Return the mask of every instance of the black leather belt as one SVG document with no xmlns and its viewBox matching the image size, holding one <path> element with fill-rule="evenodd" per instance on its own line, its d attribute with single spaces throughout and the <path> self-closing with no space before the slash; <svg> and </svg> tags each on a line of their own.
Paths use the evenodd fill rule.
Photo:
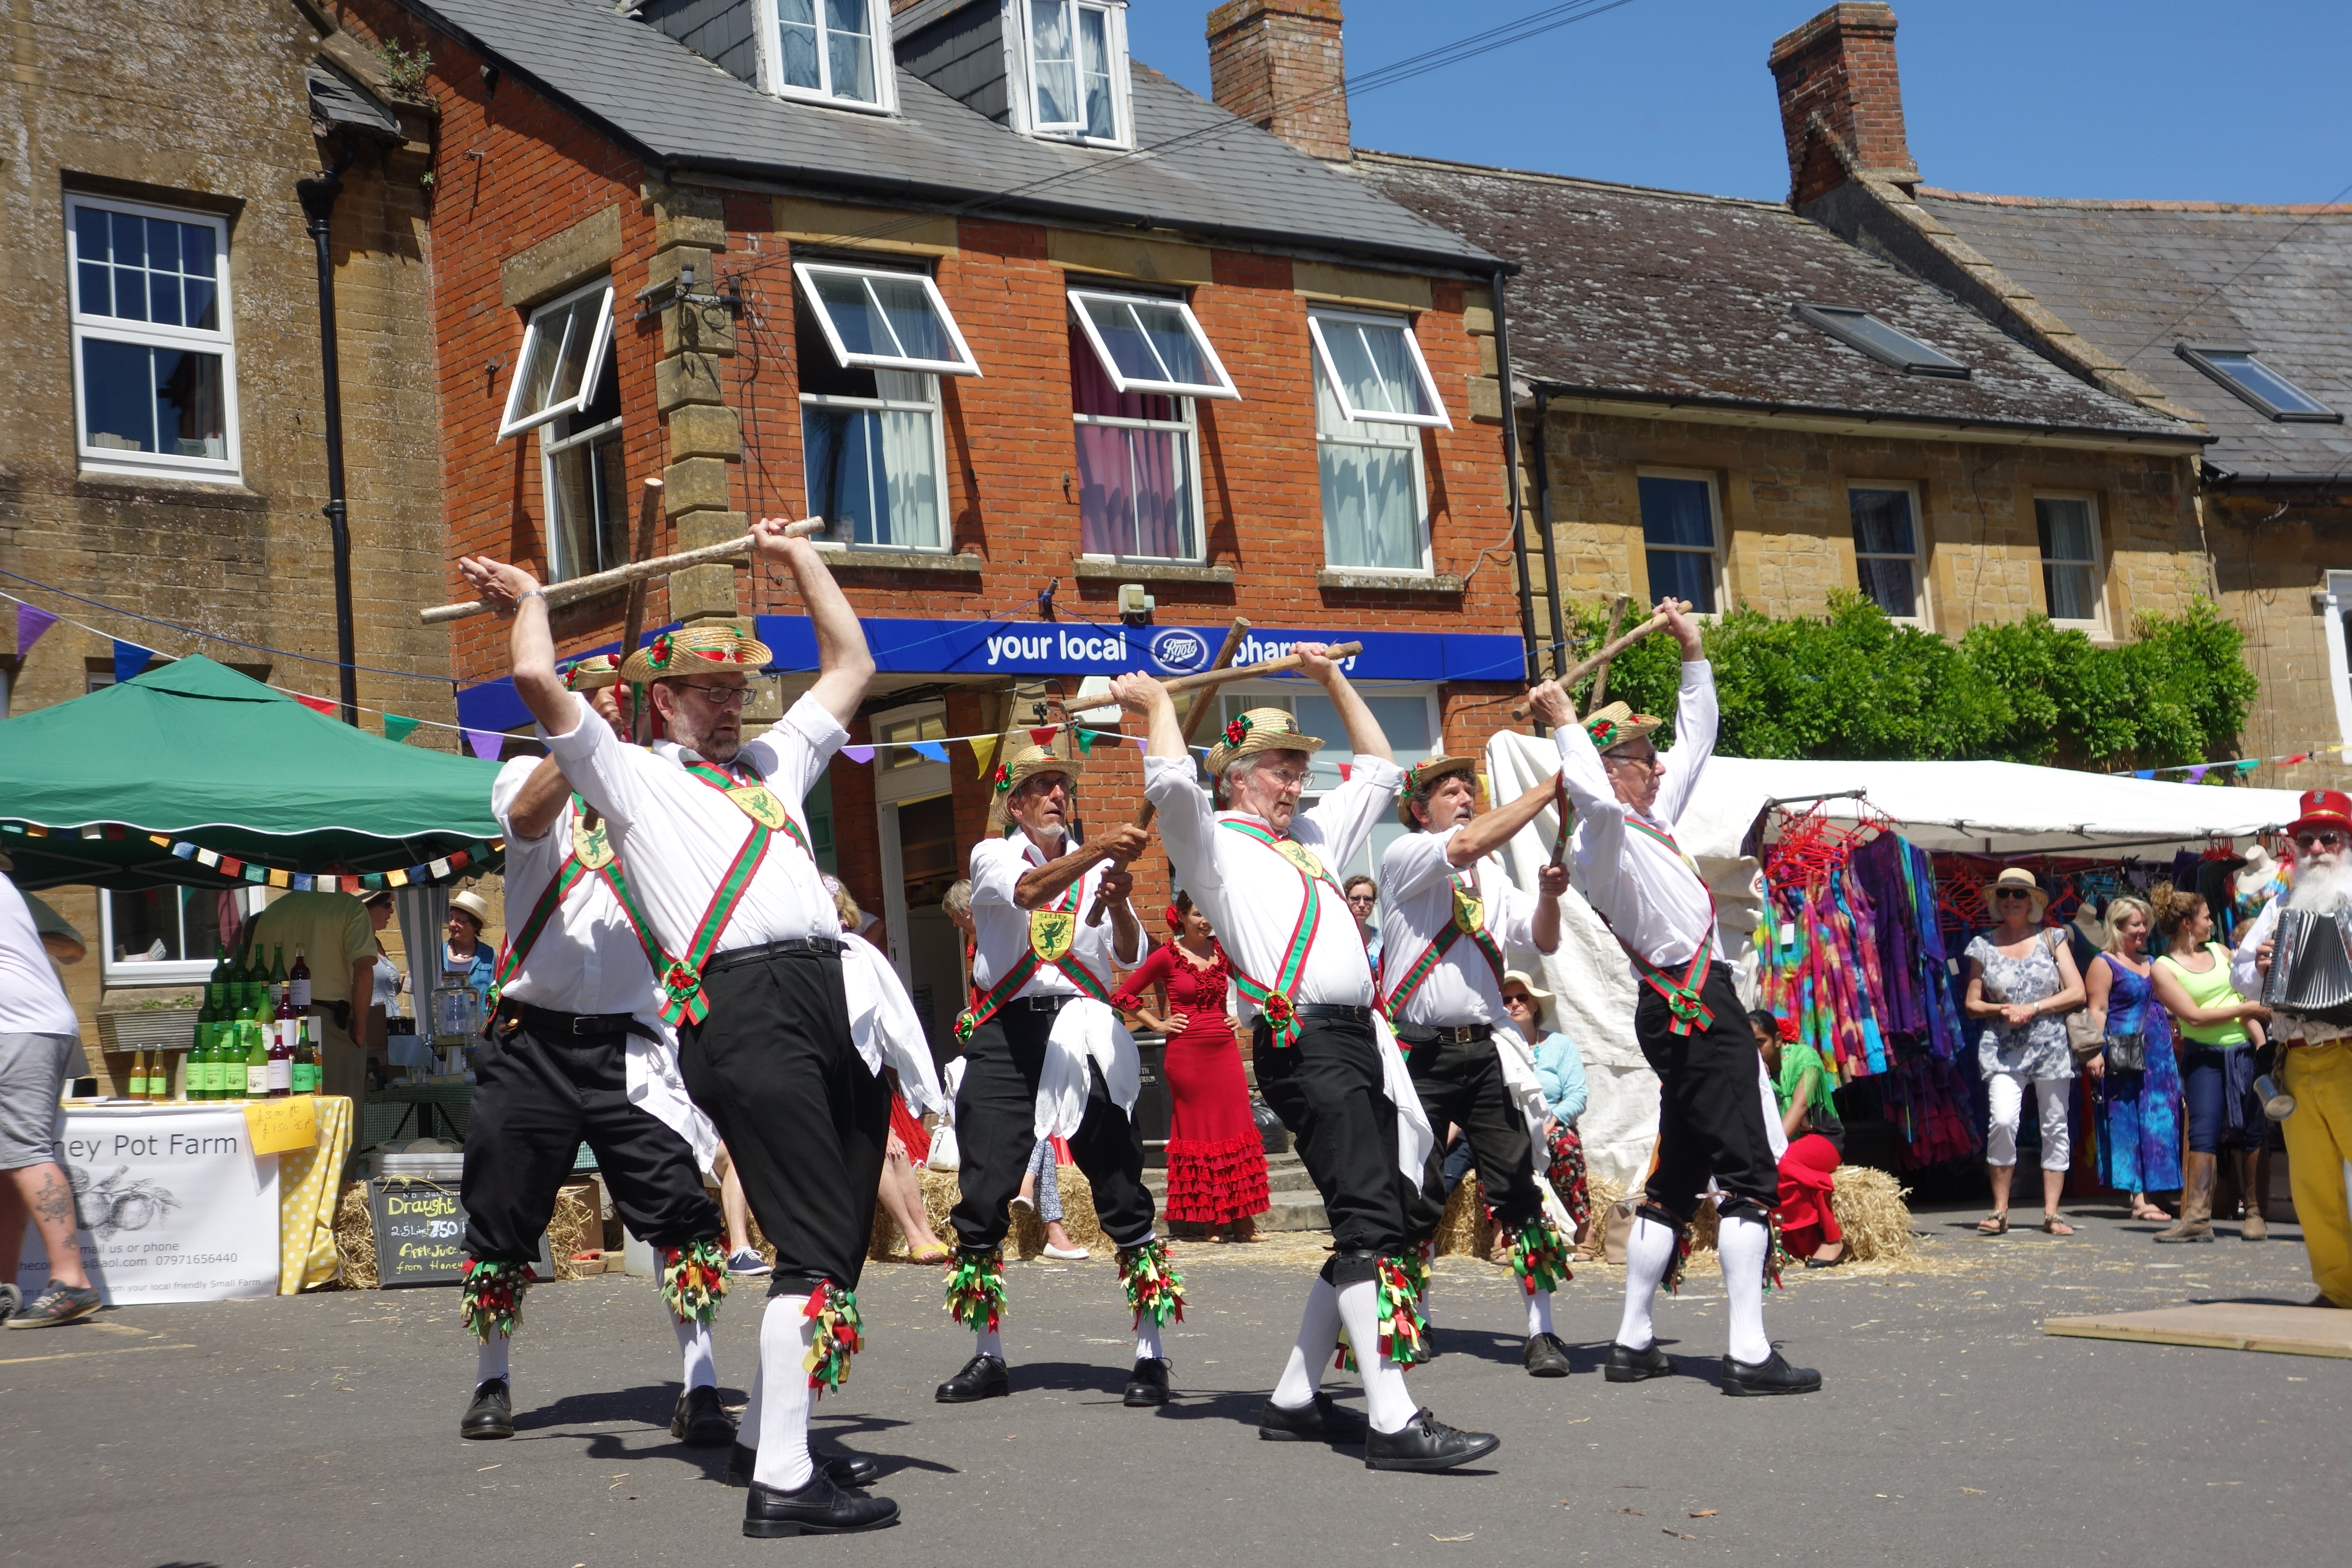
<svg viewBox="0 0 2352 1568">
<path fill-rule="evenodd" d="M 1491 1039 L 1493 1027 L 1486 1023 L 1455 1026 L 1428 1027 L 1414 1026 L 1398 1026 L 1395 1030 L 1398 1037 L 1412 1044 L 1439 1043 L 1465 1044 Z"/>
<path fill-rule="evenodd" d="M 1021 1012 L 1055 1014 L 1066 1004 L 1076 999 L 1072 994 L 1044 994 L 1015 998 L 1003 1004 L 999 1010 L 1003 1012 Z"/>
<path fill-rule="evenodd" d="M 582 1015 L 539 1007 L 514 1000 L 506 1000 L 499 1009 L 501 1016 L 519 1021 L 521 1026 L 541 1037 L 603 1037 L 635 1032 L 653 1038 L 652 1032 L 630 1014 Z"/>
<path fill-rule="evenodd" d="M 1323 1019 L 1350 1021 L 1369 1025 L 1374 1011 L 1368 1005 L 1304 1004 L 1294 1006 L 1295 1015 L 1301 1019 Z"/>
<path fill-rule="evenodd" d="M 775 956 L 802 952 L 837 955 L 844 952 L 844 942 L 839 937 L 820 936 L 786 939 L 752 947 L 724 951 L 705 963 L 705 974 Z"/>
</svg>

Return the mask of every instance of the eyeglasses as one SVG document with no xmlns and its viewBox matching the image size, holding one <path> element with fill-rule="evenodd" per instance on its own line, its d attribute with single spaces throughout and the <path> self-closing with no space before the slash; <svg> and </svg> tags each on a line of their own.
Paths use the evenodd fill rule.
<svg viewBox="0 0 2352 1568">
<path fill-rule="evenodd" d="M 1653 751 L 1643 754 L 1622 754 L 1612 752 L 1601 752 L 1602 761 L 1608 764 L 1620 764 L 1649 770 L 1656 766 L 1659 761 L 1659 754 Z"/>
<path fill-rule="evenodd" d="M 2338 849 L 2352 842 L 2345 832 L 2337 830 L 2325 830 L 2316 832 L 2294 834 L 2293 840 L 2298 848 L 2308 851 L 2323 848 Z"/>
<path fill-rule="evenodd" d="M 1369 892 L 1352 893 L 1347 895 L 1347 900 L 1352 905 L 1369 906 L 1376 902 L 1376 896 Z"/>
<path fill-rule="evenodd" d="M 1257 770 L 1256 776 L 1271 779 L 1285 789 L 1303 786 L 1311 775 L 1309 770 L 1262 768 Z"/>
<path fill-rule="evenodd" d="M 683 689 L 697 692 L 712 707 L 722 710 L 740 709 L 747 704 L 752 694 L 749 687 L 708 686 L 676 680 L 673 685 Z"/>
</svg>

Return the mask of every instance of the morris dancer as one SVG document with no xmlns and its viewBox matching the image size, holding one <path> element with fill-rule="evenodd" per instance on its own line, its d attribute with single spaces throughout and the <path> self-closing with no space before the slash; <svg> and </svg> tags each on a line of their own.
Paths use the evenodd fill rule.
<svg viewBox="0 0 2352 1568">
<path fill-rule="evenodd" d="M 645 684 L 676 748 L 664 756 L 623 744 L 556 677 L 543 596 L 528 573 L 488 559 L 463 559 L 460 568 L 491 605 L 515 607 L 514 681 L 577 792 L 604 816 L 668 963 L 661 977 L 664 1016 L 679 1027 L 684 1083 L 727 1142 L 761 1227 L 778 1252 L 762 1327 L 755 1469 L 742 1530 L 755 1538 L 870 1529 L 896 1521 L 895 1502 L 843 1492 L 811 1458 L 806 1436 L 812 1391 L 838 1387 L 860 1342 L 856 1297 L 876 1206 L 887 1119 L 887 1087 L 850 1037 L 838 920 L 809 847 L 801 803 L 845 738 L 875 668 L 859 624 L 814 548 L 766 520 L 754 526 L 756 553 L 790 570 L 815 631 L 821 674 L 779 724 L 748 744 L 740 734 L 747 677 L 770 662 L 770 650 L 729 622 L 662 635 L 629 656 L 621 679 Z"/>
<path fill-rule="evenodd" d="M 661 1018 L 655 976 L 663 964 L 642 908 L 601 824 L 580 811 L 555 760 L 520 758 L 503 767 L 493 784 L 492 805 L 506 841 L 509 909 L 519 912 L 497 973 L 496 1010 L 478 1061 L 460 1190 L 467 1216 L 463 1313 L 480 1341 L 474 1396 L 459 1426 L 464 1438 L 494 1440 L 513 1436 L 509 1354 L 538 1246 L 584 1137 L 622 1220 L 660 1254 L 662 1291 L 683 1356 L 683 1387 L 671 1420 L 671 1435 L 694 1447 L 727 1446 L 736 1431 L 718 1395 L 710 1325 L 728 1284 L 719 1211 L 706 1194 L 699 1173 L 716 1149 L 716 1137 L 677 1085 L 673 1036 Z M 625 727 L 612 691 L 618 672 L 608 656 L 573 666 L 564 679 L 615 731 Z"/>
<path fill-rule="evenodd" d="M 1401 775 L 1378 722 L 1319 643 L 1297 644 L 1301 672 L 1328 691 L 1354 752 L 1349 775 L 1305 814 L 1296 809 L 1321 740 L 1299 732 L 1290 712 L 1257 708 L 1233 720 L 1206 761 L 1233 805 L 1218 814 L 1202 787 L 1165 686 L 1138 672 L 1112 683 L 1117 700 L 1149 721 L 1145 785 L 1179 879 L 1218 931 L 1242 998 L 1255 1008 L 1252 1047 L 1259 1089 L 1293 1134 L 1330 1218 L 1337 1249 L 1308 1296 L 1297 1342 L 1273 1396 L 1256 1413 L 1262 1440 L 1363 1442 L 1368 1468 L 1435 1471 L 1475 1460 L 1499 1446 L 1496 1436 L 1454 1429 L 1414 1405 L 1402 1370 L 1426 1357 L 1425 1331 L 1418 1308 L 1421 1271 L 1406 1211 L 1433 1142 L 1403 1064 L 1376 1011 L 1376 984 L 1332 866 L 1345 867 L 1363 849 L 1379 813 L 1393 800 Z M 1343 1326 L 1365 1386 L 1370 1433 L 1317 1390 Z"/>
<path fill-rule="evenodd" d="M 2308 1306 L 2352 1309 L 2352 1216 L 2342 1171 L 2352 1155 L 2352 1027 L 2281 1006 L 2271 1027 L 2272 1037 L 2280 1042 L 2275 1074 L 2294 1106 L 2281 1124 L 2288 1152 L 2293 1195 L 2317 1292 Z M 2352 796 L 2333 790 L 2314 790 L 2301 795 L 2299 817 L 2287 829 L 2295 847 L 2293 890 L 2268 904 L 2242 939 L 2233 955 L 2232 982 L 2242 996 L 2260 998 L 2270 973 L 2281 909 L 2306 910 L 2352 922 Z M 2222 1117 L 2222 1107 L 2210 1106 L 2209 1117 Z"/>
<path fill-rule="evenodd" d="M 1671 833 L 1691 799 L 1716 738 L 1718 710 L 1697 627 L 1670 597 L 1657 606 L 1684 652 L 1675 749 L 1663 759 L 1648 738 L 1662 721 L 1613 702 L 1579 722 L 1562 689 L 1549 680 L 1529 693 L 1529 708 L 1553 727 L 1576 823 L 1570 857 L 1586 898 L 1624 947 L 1642 986 L 1634 1018 L 1636 1040 L 1661 1084 L 1658 1159 L 1629 1245 L 1624 1312 L 1604 1371 L 1609 1382 L 1629 1383 L 1672 1373 L 1672 1363 L 1654 1342 L 1651 1299 L 1662 1283 L 1677 1286 L 1687 1226 L 1710 1177 L 1723 1194 L 1717 1247 L 1729 1304 L 1729 1340 L 1719 1386 L 1728 1395 L 1802 1394 L 1822 1386 L 1818 1372 L 1790 1366 L 1766 1336 L 1761 1306 L 1768 1271 L 1779 1263 L 1769 1214 L 1779 1199 L 1776 1160 L 1759 1090 L 1760 1062 L 1717 934 L 1713 894 Z"/>
<path fill-rule="evenodd" d="M 992 774 L 991 826 L 999 834 L 974 847 L 970 858 L 971 909 L 976 930 L 971 1005 L 955 1025 L 965 1063 L 954 1114 L 960 1151 L 960 1199 L 950 1216 L 961 1244 L 947 1283 L 947 1310 L 978 1336 L 975 1354 L 935 1393 L 941 1404 L 1007 1396 L 1011 1385 L 999 1328 L 1005 1299 L 1001 1250 L 1013 1199 L 1040 1138 L 1063 1136 L 1090 1184 L 1098 1220 L 1118 1251 L 1119 1270 L 1134 1316 L 1135 1360 L 1122 1396 L 1127 1406 L 1160 1406 L 1169 1398 L 1169 1367 L 1160 1331 L 1182 1314 L 1181 1283 L 1154 1231 L 1154 1204 L 1142 1181 L 1143 1142 L 1131 1113 L 1139 1089 L 1139 1061 L 1132 1040 L 1109 1005 L 1113 965 L 1134 967 L 1149 950 L 1130 900 L 1132 874 L 1102 865 L 1132 861 L 1147 844 L 1147 830 L 1126 824 L 1091 845 L 1072 842 L 1080 763 L 1031 744 L 1000 763 Z M 1099 896 L 1110 901 L 1108 924 L 1087 926 L 1083 917 Z"/>
<path fill-rule="evenodd" d="M 1526 1370 L 1537 1378 L 1566 1377 L 1571 1363 L 1552 1326 L 1552 1291 L 1570 1274 L 1567 1244 L 1545 1209 L 1528 1117 L 1506 1076 L 1500 1052 L 1512 1048 L 1496 1030 L 1511 1028 L 1501 994 L 1507 950 L 1514 945 L 1550 954 L 1559 940 L 1559 896 L 1569 885 L 1565 868 L 1545 866 L 1533 898 L 1513 883 L 1496 852 L 1555 797 L 1555 784 L 1548 778 L 1507 805 L 1479 815 L 1476 758 L 1439 755 L 1406 770 L 1397 816 L 1411 833 L 1391 844 L 1381 861 L 1381 981 L 1388 988 L 1385 1006 L 1398 1037 L 1409 1047 L 1408 1068 L 1432 1129 L 1458 1124 L 1468 1135 L 1485 1199 L 1512 1242 L 1512 1264 L 1527 1300 Z M 1446 1189 L 1434 1150 L 1415 1215 L 1416 1239 L 1426 1243 L 1443 1217 Z"/>
</svg>

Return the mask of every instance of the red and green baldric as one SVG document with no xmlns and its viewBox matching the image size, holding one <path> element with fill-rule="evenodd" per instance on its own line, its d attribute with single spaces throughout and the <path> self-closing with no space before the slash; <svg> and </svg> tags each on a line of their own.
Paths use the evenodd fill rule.
<svg viewBox="0 0 2352 1568">
<path fill-rule="evenodd" d="M 574 834 L 572 847 L 533 906 L 522 925 L 509 932 L 505 951 L 501 955 L 488 1002 L 494 1012 L 504 989 L 520 971 L 536 942 L 573 889 L 591 876 L 601 879 L 612 891 L 655 974 L 661 975 L 670 963 L 653 935 L 650 922 L 626 879 L 617 855 L 605 847 L 604 829 L 601 826 Z M 591 854 L 602 847 L 604 856 L 595 866 L 581 857 L 583 839 L 591 845 Z M 577 821 L 584 823 L 589 809 L 576 794 L 572 799 Z"/>
<path fill-rule="evenodd" d="M 702 985 L 701 973 L 764 858 L 775 831 L 780 827 L 814 863 L 815 856 L 799 826 L 755 773 L 747 784 L 730 769 L 698 760 L 686 766 L 686 773 L 732 800 L 752 821 L 752 828 L 718 883 L 684 956 L 656 967 L 664 996 L 662 1016 L 674 1026 L 702 1022 L 709 1015 L 709 1003 Z"/>
<path fill-rule="evenodd" d="M 1459 937 L 1467 934 L 1486 961 L 1499 989 L 1506 968 L 1504 956 L 1484 926 L 1483 908 L 1475 897 L 1475 881 L 1458 874 L 1450 879 L 1454 890 L 1454 918 L 1449 921 L 1386 999 L 1385 1008 L 1391 1019 L 1399 1016 L 1402 1008 L 1428 979 Z M 1465 930 L 1464 921 L 1472 908 L 1481 910 L 1475 924 Z"/>
<path fill-rule="evenodd" d="M 1320 905 L 1318 883 L 1330 879 L 1318 858 L 1313 875 L 1281 847 L 1289 843 L 1302 856 L 1312 856 L 1305 847 L 1256 824 L 1229 819 L 1222 819 L 1220 826 L 1271 848 L 1300 876 L 1304 888 L 1304 902 L 1272 984 L 1265 984 L 1247 973 L 1236 961 L 1232 969 L 1239 994 L 1259 1008 L 1270 1024 L 1270 1043 L 1276 1048 L 1287 1048 L 1295 1043 L 1300 1028 L 1294 1004 L 1308 951 L 1319 927 Z"/>
<path fill-rule="evenodd" d="M 957 1018 L 953 1032 L 958 1043 L 968 1043 L 974 1032 L 1003 1008 L 1043 967 L 1049 966 L 1060 972 L 1086 995 L 1108 1004 L 1111 994 L 1102 981 L 1076 956 L 1074 942 L 1048 960 L 1036 951 L 1036 914 L 1069 914 L 1069 931 L 1075 931 L 1076 895 L 1085 883 L 1083 877 L 1066 888 L 1056 900 L 1032 914 L 1033 941 L 1014 964 L 984 994 L 976 984 L 971 987 L 971 1005 Z"/>
<path fill-rule="evenodd" d="M 1712 954 L 1712 936 L 1703 934 L 1683 975 L 1678 979 L 1652 962 L 1620 936 L 1618 940 L 1643 982 L 1665 1000 L 1673 1015 L 1671 1033 L 1685 1036 L 1713 1026 L 1714 1016 L 1700 995 Z M 1698 869 L 1670 835 L 1629 816 L 1626 826 L 1669 847 L 1696 877 Z M 1714 925 L 1716 908 L 1714 895 L 1702 875 L 1700 880 L 1709 900 L 1709 932 Z"/>
</svg>

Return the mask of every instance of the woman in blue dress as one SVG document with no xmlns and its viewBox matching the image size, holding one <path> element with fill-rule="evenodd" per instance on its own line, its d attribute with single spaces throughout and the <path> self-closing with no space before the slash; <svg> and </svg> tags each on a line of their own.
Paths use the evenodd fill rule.
<svg viewBox="0 0 2352 1568">
<path fill-rule="evenodd" d="M 2153 997 L 2147 946 L 2152 921 L 2150 906 L 2128 895 L 2112 900 L 2105 913 L 2106 947 L 2085 973 L 2089 1018 L 2105 1043 L 2102 1050 L 2084 1065 L 2095 1084 L 2097 1116 L 2096 1169 L 2103 1186 L 2131 1194 L 2132 1218 L 2164 1222 L 2171 1216 L 2147 1199 L 2150 1192 L 2178 1191 L 2181 1184 L 2180 1079 L 2168 1014 Z"/>
</svg>

